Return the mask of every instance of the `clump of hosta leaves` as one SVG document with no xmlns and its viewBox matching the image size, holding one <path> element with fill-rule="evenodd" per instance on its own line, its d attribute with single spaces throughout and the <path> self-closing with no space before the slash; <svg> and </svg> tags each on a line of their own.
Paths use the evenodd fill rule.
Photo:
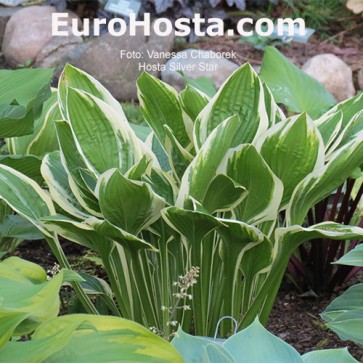
<svg viewBox="0 0 363 363">
<path fill-rule="evenodd" d="M 58 100 L 61 117 L 55 124 L 60 149 L 44 156 L 41 169 L 46 191 L 26 176 L 7 166 L 0 166 L 0 195 L 8 205 L 36 226 L 46 237 L 61 266 L 66 268 L 67 262 L 58 241 L 60 236 L 85 246 L 99 255 L 109 280 L 96 285 L 109 310 L 161 332 L 173 322 L 178 322 L 178 328 L 204 336 L 212 336 L 221 317 L 230 315 L 236 319 L 240 330 L 250 325 L 258 316 L 262 323 L 266 323 L 290 257 L 301 243 L 319 238 L 346 240 L 363 238 L 363 229 L 356 227 L 327 222 L 304 227 L 308 211 L 342 184 L 361 164 L 363 157 L 363 94 L 335 106 L 315 120 L 305 113 L 286 117 L 275 101 L 270 91 L 248 63 L 235 71 L 212 98 L 189 85 L 180 95 L 168 85 L 146 73 L 142 74 L 137 83 L 142 113 L 150 128 L 146 141 L 138 137 L 119 104 L 99 82 L 84 72 L 71 66 L 66 67 L 59 81 Z M 197 282 L 185 290 L 176 292 L 173 283 L 194 266 L 199 266 Z M 174 308 L 176 293 L 189 294 L 193 297 L 189 304 L 180 301 L 180 307 L 190 304 L 190 310 Z M 88 311 L 97 310 L 80 286 L 74 285 Z M 223 338 L 232 332 L 232 324 L 223 320 L 219 331 Z"/>
</svg>

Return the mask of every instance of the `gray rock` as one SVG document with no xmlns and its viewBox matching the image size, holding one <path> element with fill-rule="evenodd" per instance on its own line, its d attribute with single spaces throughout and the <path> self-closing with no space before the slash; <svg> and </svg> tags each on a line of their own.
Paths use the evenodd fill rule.
<svg viewBox="0 0 363 363">
<path fill-rule="evenodd" d="M 362 89 L 363 91 L 363 67 L 358 73 L 358 85 L 361 91 Z"/>
<path fill-rule="evenodd" d="M 193 49 L 188 49 L 181 52 L 177 53 L 176 57 L 170 58 L 166 64 L 166 68 L 161 75 L 163 81 L 169 84 L 179 91 L 181 91 L 184 87 L 184 83 L 182 75 L 177 71 L 180 70 L 185 74 L 192 79 L 195 79 L 201 77 L 207 77 L 212 79 L 216 87 L 219 88 L 224 82 L 238 67 L 238 65 L 227 59 L 223 58 L 216 58 L 216 53 L 212 51 L 199 50 Z"/>
<path fill-rule="evenodd" d="M 174 40 L 174 36 L 166 37 L 160 37 L 154 34 L 146 38 L 141 32 L 137 32 L 135 36 L 130 36 L 126 34 L 120 37 L 116 37 L 108 34 L 92 39 L 87 43 L 78 46 L 70 52 L 65 59 L 69 63 L 87 72 L 96 78 L 119 100 L 130 100 L 137 99 L 137 90 L 135 81 L 142 72 L 144 63 L 151 74 L 157 77 L 160 73 L 160 66 L 165 63 L 166 59 L 158 57 L 154 58 L 150 58 L 148 52 L 153 50 L 157 52 L 164 51 L 171 51 Z M 142 58 L 138 59 L 134 56 L 128 57 L 121 57 L 121 50 L 128 52 L 140 52 Z"/>
<path fill-rule="evenodd" d="M 43 48 L 52 38 L 52 13 L 56 11 L 55 7 L 47 6 L 34 6 L 21 9 L 12 15 L 6 26 L 2 48 L 6 60 L 10 66 L 15 67 L 28 61 L 33 63 L 39 53 Z M 68 25 L 70 26 L 73 18 L 78 18 L 75 14 L 70 12 L 70 16 L 68 18 Z"/>
<path fill-rule="evenodd" d="M 53 37 L 44 47 L 38 54 L 35 63 L 35 67 L 46 68 L 56 68 L 64 57 L 68 55 L 76 46 L 83 42 L 83 38 L 79 36 L 75 36 L 71 34 L 67 37 Z"/>
<path fill-rule="evenodd" d="M 22 8 L 20 7 L 11 7 L 13 8 L 5 7 L 1 7 L 0 10 L 0 49 L 2 44 L 6 26 L 12 15 L 13 15 Z"/>
<path fill-rule="evenodd" d="M 340 102 L 354 96 L 355 90 L 353 83 L 352 72 L 351 68 L 339 58 L 333 54 L 322 54 L 313 57 L 303 65 L 303 70 L 311 76 L 322 83 L 325 87 L 334 97 L 339 102 Z"/>
</svg>

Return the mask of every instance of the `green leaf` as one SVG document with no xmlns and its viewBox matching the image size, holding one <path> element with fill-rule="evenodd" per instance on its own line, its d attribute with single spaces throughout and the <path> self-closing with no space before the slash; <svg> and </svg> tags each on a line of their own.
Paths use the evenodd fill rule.
<svg viewBox="0 0 363 363">
<path fill-rule="evenodd" d="M 321 117 L 325 117 L 328 115 L 332 115 L 338 112 L 342 112 L 343 116 L 342 121 L 342 125 L 341 129 L 344 129 L 352 118 L 359 112 L 363 109 L 363 94 L 361 93 L 353 97 L 338 104 L 325 113 L 326 114 Z"/>
<path fill-rule="evenodd" d="M 226 155 L 227 160 L 226 174 L 245 188 L 248 193 L 246 197 L 237 207 L 234 212 L 235 212 L 238 220 L 253 224 L 260 223 L 267 220 L 274 220 L 277 216 L 278 211 L 283 192 L 283 186 L 280 180 L 274 174 L 261 156 L 252 145 L 246 144 L 238 149 L 234 149 Z"/>
<path fill-rule="evenodd" d="M 102 84 L 89 74 L 67 63 L 60 77 L 58 90 L 59 94 L 59 99 L 63 101 L 60 103 L 60 107 L 63 118 L 67 118 L 68 112 L 68 104 L 64 101 L 67 96 L 67 87 L 70 87 L 81 90 L 92 95 L 105 102 L 124 118 L 125 118 L 125 115 L 120 104 Z"/>
<path fill-rule="evenodd" d="M 167 151 L 169 164 L 173 170 L 174 176 L 180 180 L 193 158 L 193 156 L 182 147 L 172 132 L 172 131 L 166 124 L 165 127 L 166 136 L 165 143 L 165 148 Z"/>
<path fill-rule="evenodd" d="M 212 214 L 215 212 L 225 212 L 231 210 L 241 203 L 248 193 L 244 187 L 234 180 L 227 176 L 223 174 L 218 174 L 211 182 L 208 189 L 207 194 L 206 194 L 203 207 L 210 213 Z"/>
<path fill-rule="evenodd" d="M 19 266 L 20 259 L 15 260 L 15 267 L 12 259 L 11 261 L 6 260 L 0 264 L 0 298 L 1 302 L 0 309 L 0 317 L 2 312 L 11 312 L 26 313 L 27 317 L 16 329 L 16 334 L 22 335 L 32 332 L 36 326 L 45 321 L 56 317 L 59 312 L 60 303 L 58 294 L 62 283 L 63 273 L 61 272 L 49 281 L 43 279 L 45 272 L 39 266 L 28 263 L 24 266 Z M 25 261 L 21 261 L 23 265 Z M 40 277 L 43 281 L 39 281 Z"/>
<path fill-rule="evenodd" d="M 128 363 L 132 362 L 149 363 L 183 363 L 183 359 L 171 345 L 165 340 L 152 333 L 137 323 L 116 317 L 106 316 L 98 316 L 78 314 L 74 315 L 65 316 L 55 319 L 44 324 L 34 333 L 32 342 L 36 342 L 50 337 L 60 331 L 61 332 L 68 326 L 79 326 L 69 337 L 68 341 L 63 347 L 47 357 L 46 363 L 81 363 L 88 362 L 93 363 L 116 362 L 120 362 Z M 80 349 L 80 347 L 87 347 L 87 349 Z"/>
<path fill-rule="evenodd" d="M 195 121 L 197 117 L 210 100 L 208 96 L 193 86 L 187 85 L 187 87 L 180 93 L 179 98 L 183 109 L 188 115 L 192 121 Z"/>
<path fill-rule="evenodd" d="M 328 109 L 336 103 L 333 96 L 326 90 L 322 84 L 305 73 L 285 57 L 275 48 L 270 46 L 266 48 L 261 67 L 260 74 L 261 79 L 267 84 L 275 98 L 276 102 L 284 104 L 289 110 L 297 113 L 306 112 L 314 119 L 320 116 Z"/>
<path fill-rule="evenodd" d="M 143 229 L 150 225 L 160 218 L 160 211 L 164 208 L 165 204 L 164 200 L 154 193 L 149 185 L 143 182 L 129 180 L 122 175 L 118 169 L 112 169 L 100 176 L 98 183 L 97 189 L 99 196 L 99 201 L 102 213 L 109 222 L 130 233 L 136 235 Z"/>
<path fill-rule="evenodd" d="M 320 135 L 311 119 L 305 113 L 278 123 L 261 136 L 257 143 L 257 147 L 265 161 L 269 166 L 274 174 L 283 182 L 283 194 L 281 206 L 285 206 L 290 200 L 293 192 L 298 183 L 314 170 L 321 169 L 324 165 L 324 150 Z"/>
<path fill-rule="evenodd" d="M 174 89 L 165 83 L 154 77 L 144 72 L 137 80 L 138 95 L 142 113 L 145 119 L 156 135 L 162 145 L 165 145 L 165 141 L 166 135 L 164 125 L 168 125 L 176 138 L 182 147 L 187 148 L 190 143 L 190 138 L 188 134 L 186 123 L 186 119 L 178 99 L 178 95 Z"/>
<path fill-rule="evenodd" d="M 327 326 L 331 329 L 343 340 L 349 340 L 354 342 L 358 344 L 363 344 L 363 333 L 362 329 L 363 319 L 363 309 L 356 309 L 350 311 L 344 312 L 340 314 L 333 320 L 327 323 Z"/>
<path fill-rule="evenodd" d="M 100 235 L 111 239 L 125 247 L 127 247 L 133 250 L 144 249 L 148 249 L 154 252 L 159 252 L 156 248 L 146 241 L 114 225 L 106 220 L 98 220 L 97 218 L 91 217 L 86 221 L 87 225 L 92 226 L 96 232 Z"/>
<path fill-rule="evenodd" d="M 86 273 L 80 272 L 79 274 L 83 281 L 81 284 L 82 288 L 90 295 L 97 295 L 107 307 L 109 309 L 116 315 L 121 315 L 117 308 L 113 300 L 113 293 L 108 283 L 104 280 Z"/>
<path fill-rule="evenodd" d="M 244 143 L 250 143 L 268 128 L 269 122 L 264 103 L 264 89 L 257 75 L 250 65 L 246 64 L 238 69 L 230 76 L 217 93 L 199 115 L 195 124 L 194 134 L 198 149 L 203 146 L 208 137 L 214 129 L 229 117 L 237 115 L 239 122 L 239 126 L 235 133 L 234 146 Z"/>
<path fill-rule="evenodd" d="M 240 361 L 234 360 L 227 350 L 221 345 L 211 340 L 200 337 L 193 336 L 183 332 L 181 328 L 179 327 L 177 332 L 171 343 L 174 348 L 178 351 L 184 360 L 185 363 L 201 363 L 199 362 L 208 363 L 235 363 Z"/>
<path fill-rule="evenodd" d="M 357 245 L 354 249 L 350 251 L 342 257 L 335 263 L 339 264 L 353 266 L 358 266 L 363 267 L 363 244 L 359 244 L 361 245 Z"/>
<path fill-rule="evenodd" d="M 334 349 L 320 350 L 312 352 L 307 353 L 302 356 L 304 363 L 360 363 L 352 357 L 349 353 L 347 348 L 342 349 Z"/>
<path fill-rule="evenodd" d="M 193 198 L 203 205 L 204 200 L 210 184 L 214 178 L 218 173 L 218 169 L 220 166 L 228 149 L 233 147 L 236 133 L 240 125 L 239 117 L 235 116 L 224 121 L 215 129 L 214 129 L 185 172 L 181 182 L 180 190 L 176 206 L 184 206 L 184 202 L 190 205 L 189 196 Z"/>
<path fill-rule="evenodd" d="M 44 238 L 44 236 L 32 223 L 25 219 L 17 215 L 9 215 L 3 219 L 0 223 L 0 238 L 10 237 L 15 238 L 26 240 L 39 240 Z"/>
<path fill-rule="evenodd" d="M 0 198 L 4 200 L 12 209 L 35 225 L 43 234 L 52 238 L 53 236 L 49 234 L 39 221 L 42 218 L 56 213 L 52 202 L 48 194 L 37 184 L 32 180 L 19 172 L 4 165 L 0 165 Z"/>
<path fill-rule="evenodd" d="M 0 82 L 1 86 L 0 93 L 0 137 L 10 137 L 26 135 L 33 132 L 34 124 L 34 119 L 40 115 L 42 108 L 43 102 L 51 96 L 51 90 L 50 86 L 53 69 L 23 69 L 19 70 L 0 70 Z"/>
<path fill-rule="evenodd" d="M 275 231 L 275 241 L 279 241 L 283 252 L 282 253 L 288 256 L 302 243 L 307 240 L 311 240 L 321 238 L 328 238 L 336 240 L 341 240 L 350 239 L 348 240 L 361 239 L 363 236 L 363 228 L 352 226 L 339 224 L 331 222 L 324 222 L 306 228 L 296 225 L 284 228 L 277 228 Z"/>
<path fill-rule="evenodd" d="M 56 124 L 56 129 L 60 146 L 62 164 L 68 175 L 69 187 L 71 188 L 72 192 L 80 205 L 91 214 L 101 216 L 98 201 L 93 192 L 89 190 L 81 174 L 81 170 L 88 170 L 85 162 L 78 150 L 73 137 L 71 128 L 66 121 L 58 121 Z M 45 177 L 49 179 L 46 175 Z"/>
<path fill-rule="evenodd" d="M 346 290 L 343 294 L 332 301 L 324 311 L 321 315 L 323 319 L 329 323 L 337 321 L 343 322 L 344 318 L 342 314 L 358 312 L 362 319 L 363 317 L 363 303 L 362 305 L 363 297 L 363 284 L 361 283 L 352 286 Z"/>
<path fill-rule="evenodd" d="M 125 172 L 138 161 L 142 158 L 143 154 L 142 144 L 124 118 L 105 102 L 91 95 L 69 87 L 67 90 L 67 98 L 61 102 L 67 103 L 68 111 L 68 120 L 70 123 L 77 147 L 81 153 L 88 168 L 97 175 L 102 173 L 112 168 L 119 167 Z"/>
<path fill-rule="evenodd" d="M 209 97 L 213 97 L 217 92 L 217 90 L 212 79 L 207 77 L 199 77 L 195 79 L 188 77 L 185 73 L 181 72 L 186 86 L 193 86 L 194 88 L 199 90 L 205 94 Z"/>
<path fill-rule="evenodd" d="M 307 353 L 302 356 L 304 363 L 360 363 L 352 357 L 349 353 L 347 348 L 343 348 L 341 349 L 334 349 L 316 350 L 315 352 L 311 352 Z"/>
<path fill-rule="evenodd" d="M 262 362 L 275 363 L 303 363 L 303 360 L 295 349 L 280 339 L 269 333 L 259 322 L 257 318 L 250 326 L 228 339 L 223 345 L 223 346 L 233 357 L 236 362 L 241 363 L 258 363 Z"/>
<path fill-rule="evenodd" d="M 1 312 L 0 310 L 0 361 L 2 360 L 1 355 L 1 350 L 8 342 L 9 341 L 18 325 L 25 319 L 28 317 L 28 313 L 14 312 Z"/>
<path fill-rule="evenodd" d="M 88 218 L 89 215 L 78 201 L 73 193 L 69 183 L 68 175 L 61 161 L 60 151 L 55 151 L 45 156 L 42 163 L 41 171 L 49 189 L 49 191 L 54 202 L 58 204 L 62 209 L 71 215 L 78 218 Z"/>
<path fill-rule="evenodd" d="M 339 134 L 341 130 L 342 126 L 343 113 L 340 111 L 333 113 L 327 113 L 320 117 L 315 123 L 322 137 L 326 151 L 332 145 L 334 140 Z"/>
<path fill-rule="evenodd" d="M 314 205 L 329 195 L 345 181 L 351 175 L 355 168 L 359 167 L 363 158 L 363 134 L 361 131 L 356 138 L 343 147 L 335 151 L 330 160 L 324 167 L 308 175 L 298 184 L 293 193 L 289 204 L 287 208 L 286 216 L 288 225 L 301 224 L 304 220 L 309 209 Z"/>
<path fill-rule="evenodd" d="M 136 135 L 140 140 L 145 141 L 150 134 L 151 134 L 152 130 L 147 126 L 142 125 L 130 124 L 131 128 L 132 128 Z"/>
<path fill-rule="evenodd" d="M 61 118 L 57 98 L 57 94 L 56 90 L 52 90 L 52 96 L 44 102 L 43 108 L 41 114 L 34 120 L 34 130 L 32 134 L 18 137 L 13 137 L 7 140 L 9 146 L 9 150 L 11 154 L 25 155 L 30 154 L 41 157 L 48 152 L 58 149 L 58 144 L 54 125 L 54 121 Z"/>
<path fill-rule="evenodd" d="M 21 155 L 0 155 L 0 164 L 6 165 L 16 170 L 30 178 L 36 182 L 41 185 L 44 181 L 40 171 L 41 163 L 41 158 L 31 155 L 19 156 Z"/>
<path fill-rule="evenodd" d="M 98 246 L 106 243 L 106 237 L 96 232 L 93 227 L 85 223 L 80 222 L 77 220 L 73 220 L 65 216 L 60 215 L 56 215 L 45 218 L 42 218 L 42 221 L 48 230 L 52 231 L 67 239 L 77 243 L 88 248 L 95 249 L 97 250 Z"/>
<path fill-rule="evenodd" d="M 200 243 L 205 236 L 212 231 L 217 228 L 223 225 L 223 223 L 219 221 L 211 215 L 204 213 L 196 211 L 186 210 L 175 207 L 171 207 L 163 210 L 162 212 L 162 216 L 169 226 L 174 229 L 187 238 L 192 243 Z"/>
</svg>

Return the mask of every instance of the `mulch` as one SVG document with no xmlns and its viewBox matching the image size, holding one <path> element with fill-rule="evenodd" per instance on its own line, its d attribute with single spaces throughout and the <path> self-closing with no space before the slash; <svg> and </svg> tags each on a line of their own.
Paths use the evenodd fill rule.
<svg viewBox="0 0 363 363">
<path fill-rule="evenodd" d="M 344 348 L 347 347 L 351 355 L 361 362 L 363 362 L 363 347 L 357 345 L 350 341 L 343 341 L 332 331 L 326 326 L 320 315 L 330 303 L 333 300 L 337 297 L 338 293 L 334 293 L 331 295 L 316 297 L 304 297 L 293 290 L 287 291 L 283 288 L 279 293 L 266 328 L 272 333 L 291 345 L 301 354 L 314 350 Z M 339 294 L 345 290 L 340 289 Z"/>
</svg>

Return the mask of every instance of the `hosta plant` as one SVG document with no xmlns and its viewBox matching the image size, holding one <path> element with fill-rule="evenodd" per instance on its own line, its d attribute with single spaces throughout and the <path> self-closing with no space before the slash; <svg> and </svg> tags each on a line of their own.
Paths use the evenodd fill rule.
<svg viewBox="0 0 363 363">
<path fill-rule="evenodd" d="M 126 362 L 182 363 L 183 360 L 174 348 L 167 342 L 136 323 L 117 317 L 76 314 L 57 317 L 60 305 L 59 292 L 62 285 L 67 282 L 76 280 L 81 281 L 80 276 L 68 270 L 60 270 L 58 274 L 48 280 L 44 269 L 35 264 L 16 257 L 12 257 L 0 263 L 0 362 L 24 363 L 89 362 Z"/>
<path fill-rule="evenodd" d="M 91 76 L 71 66 L 66 67 L 59 81 L 58 98 L 62 118 L 55 123 L 60 151 L 49 153 L 43 158 L 42 171 L 47 190 L 43 190 L 28 177 L 7 166 L 0 166 L 0 196 L 11 208 L 40 228 L 63 267 L 69 266 L 57 239 L 59 235 L 96 251 L 101 259 L 114 295 L 115 303 L 113 309 L 126 318 L 139 322 L 167 337 L 180 325 L 184 331 L 206 336 L 212 336 L 218 320 L 223 316 L 232 316 L 237 319 L 239 329 L 249 326 L 258 315 L 261 323 L 266 323 L 291 254 L 304 241 L 321 237 L 342 240 L 362 238 L 363 232 L 361 228 L 327 222 L 305 227 L 304 222 L 309 209 L 331 193 L 348 178 L 361 163 L 363 156 L 362 118 L 357 115 L 333 109 L 314 121 L 305 113 L 287 119 L 275 102 L 272 95 L 250 66 L 246 64 L 234 72 L 212 99 L 189 85 L 181 94 L 145 72 L 137 81 L 142 112 L 152 131 L 145 142 L 141 141 L 130 126 L 119 104 L 103 86 Z M 76 281 L 75 286 L 89 312 L 96 309 Z M 231 323 L 223 321 L 219 335 L 226 336 L 231 330 Z M 354 105 L 358 99 L 347 101 Z"/>
<path fill-rule="evenodd" d="M 276 101 L 283 104 L 290 112 L 306 112 L 315 119 L 319 117 L 335 104 L 333 96 L 318 82 L 300 69 L 273 47 L 268 47 L 265 52 L 261 67 L 260 77 L 269 87 Z M 357 268 L 331 264 L 355 246 L 359 241 L 354 241 L 344 244 L 325 237 L 300 245 L 298 250 L 292 255 L 288 268 L 288 275 L 301 292 L 309 290 L 315 293 L 324 293 L 333 291 L 335 287 L 349 280 L 357 272 Z M 312 207 L 308 213 L 307 225 L 313 225 L 327 221 L 331 221 L 344 224 L 362 225 L 363 221 L 360 217 L 359 202 L 363 193 L 362 177 L 358 167 L 354 174 L 331 194 Z M 336 113 L 336 120 L 330 120 L 330 127 L 335 123 L 345 123 L 354 116 L 362 118 L 363 95 L 360 95 L 333 108 L 330 113 Z M 322 118 L 317 121 L 323 127 L 329 127 L 329 123 L 324 124 L 326 119 Z M 359 125 L 363 121 L 355 120 L 355 124 Z M 309 88 L 309 92 L 304 91 Z"/>
</svg>

